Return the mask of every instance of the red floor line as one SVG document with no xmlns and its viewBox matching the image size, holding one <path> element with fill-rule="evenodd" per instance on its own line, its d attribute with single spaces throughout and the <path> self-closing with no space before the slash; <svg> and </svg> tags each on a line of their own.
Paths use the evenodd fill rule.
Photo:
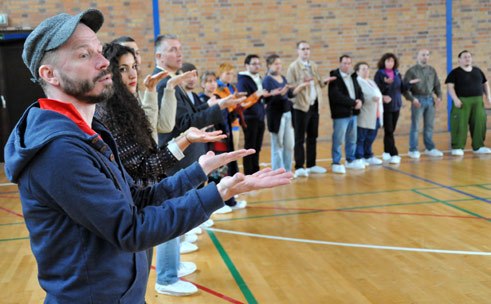
<svg viewBox="0 0 491 304">
<path fill-rule="evenodd" d="M 189 282 L 197 286 L 197 288 L 198 288 L 215 296 L 231 303 L 238 304 L 244 304 L 244 303 L 227 296 L 202 285 L 190 281 L 183 278 L 180 278 L 181 280 Z M 155 266 L 152 265 L 150 269 L 155 270 Z"/>
<path fill-rule="evenodd" d="M 2 210 L 8 213 L 18 216 L 22 218 L 24 218 L 23 215 L 14 211 L 0 206 L 0 210 Z"/>
<path fill-rule="evenodd" d="M 479 217 L 462 215 L 463 216 L 457 215 L 429 214 L 423 213 L 400 212 L 380 211 L 356 210 L 325 209 L 301 208 L 272 207 L 262 206 L 249 206 L 246 208 L 257 209 L 267 209 L 293 211 L 309 211 L 332 212 L 341 212 L 364 213 L 380 214 L 397 215 L 404 215 L 419 216 L 436 217 L 451 218 L 468 219 L 489 220 L 490 218 Z"/>
</svg>

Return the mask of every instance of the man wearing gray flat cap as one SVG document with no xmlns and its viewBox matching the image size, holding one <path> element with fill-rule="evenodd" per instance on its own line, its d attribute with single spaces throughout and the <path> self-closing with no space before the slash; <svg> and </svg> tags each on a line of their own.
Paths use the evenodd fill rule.
<svg viewBox="0 0 491 304">
<path fill-rule="evenodd" d="M 45 303 L 144 303 L 148 274 L 146 249 L 183 234 L 207 220 L 214 211 L 223 206 L 223 201 L 238 193 L 290 183 L 291 174 L 279 171 L 266 171 L 254 176 L 235 175 L 217 184 L 212 183 L 199 190 L 194 189 L 206 180 L 208 173 L 230 161 L 245 155 L 247 151 L 223 156 L 206 155 L 190 166 L 150 187 L 138 189 L 124 169 L 120 161 L 114 139 L 104 126 L 93 117 L 96 103 L 103 101 L 113 94 L 112 76 L 108 69 L 109 62 L 102 56 L 102 46 L 95 33 L 104 24 L 101 11 L 91 9 L 77 15 L 61 14 L 45 20 L 28 36 L 24 46 L 23 59 L 37 82 L 42 86 L 47 98 L 41 98 L 26 110 L 11 134 L 5 148 L 5 171 L 9 180 L 18 184 L 25 222 L 30 234 L 31 247 L 38 265 L 38 276 L 41 287 L 46 291 Z"/>
</svg>

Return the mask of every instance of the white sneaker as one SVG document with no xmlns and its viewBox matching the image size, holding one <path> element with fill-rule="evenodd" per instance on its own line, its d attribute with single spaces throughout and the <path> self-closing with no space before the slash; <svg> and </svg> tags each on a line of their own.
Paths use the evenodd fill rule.
<svg viewBox="0 0 491 304">
<path fill-rule="evenodd" d="M 187 234 L 202 234 L 202 229 L 200 227 L 196 227 L 186 233 Z"/>
<path fill-rule="evenodd" d="M 383 164 L 383 161 L 378 158 L 373 156 L 373 157 L 366 159 L 365 158 L 365 162 L 369 164 L 370 165 L 379 165 Z"/>
<path fill-rule="evenodd" d="M 178 277 L 181 277 L 186 276 L 193 273 L 197 270 L 197 267 L 195 263 L 191 262 L 180 262 L 178 270 Z"/>
<path fill-rule="evenodd" d="M 345 167 L 349 169 L 361 170 L 365 168 L 364 161 L 360 160 L 362 159 L 357 159 L 355 160 L 350 162 L 346 162 L 346 163 Z"/>
<path fill-rule="evenodd" d="M 235 210 L 242 209 L 246 208 L 247 204 L 248 203 L 244 200 L 239 200 L 241 201 L 236 201 L 236 205 L 232 206 L 230 206 L 232 210 Z"/>
<path fill-rule="evenodd" d="M 346 173 L 345 166 L 340 164 L 333 164 L 332 167 L 332 172 L 335 173 L 342 174 Z"/>
<path fill-rule="evenodd" d="M 319 166 L 312 166 L 314 167 L 307 168 L 308 173 L 317 174 L 323 174 L 327 172 L 328 171 L 324 168 Z"/>
<path fill-rule="evenodd" d="M 163 285 L 156 283 L 155 285 L 155 289 L 157 293 L 175 296 L 184 296 L 193 294 L 197 292 L 198 290 L 196 286 L 191 283 L 180 280 L 179 280 L 175 283 L 167 285 Z"/>
<path fill-rule="evenodd" d="M 215 211 L 213 214 L 224 214 L 232 212 L 232 210 L 230 206 L 226 205 L 223 206 L 223 207 Z"/>
<path fill-rule="evenodd" d="M 194 243 L 198 240 L 198 236 L 195 234 L 189 233 L 189 232 L 184 235 L 184 242 Z"/>
<path fill-rule="evenodd" d="M 390 153 L 385 153 L 385 151 L 382 155 L 382 157 L 383 161 L 387 161 L 391 159 L 391 157 Z"/>
<path fill-rule="evenodd" d="M 308 177 L 309 174 L 307 170 L 303 168 L 299 168 L 295 170 L 294 176 L 295 178 L 300 177 Z"/>
<path fill-rule="evenodd" d="M 464 155 L 464 151 L 461 149 L 452 149 L 451 151 L 451 155 L 456 156 L 462 156 Z"/>
<path fill-rule="evenodd" d="M 425 150 L 424 153 L 426 155 L 433 157 L 442 157 L 444 153 L 439 150 L 434 148 L 434 149 L 429 150 Z"/>
<path fill-rule="evenodd" d="M 200 227 L 205 228 L 209 228 L 213 226 L 214 225 L 214 221 L 211 219 L 210 219 L 206 221 L 200 225 Z"/>
<path fill-rule="evenodd" d="M 193 252 L 198 250 L 198 246 L 194 244 L 184 241 L 180 243 L 180 254 L 184 254 Z"/>
<path fill-rule="evenodd" d="M 421 155 L 419 151 L 409 151 L 408 154 L 409 157 L 413 159 L 419 159 Z"/>
<path fill-rule="evenodd" d="M 400 164 L 401 160 L 401 157 L 397 155 L 395 155 L 391 157 L 389 161 L 390 164 Z"/>
<path fill-rule="evenodd" d="M 477 150 L 472 151 L 476 154 L 491 154 L 491 149 L 483 146 L 484 147 L 481 147 Z"/>
</svg>

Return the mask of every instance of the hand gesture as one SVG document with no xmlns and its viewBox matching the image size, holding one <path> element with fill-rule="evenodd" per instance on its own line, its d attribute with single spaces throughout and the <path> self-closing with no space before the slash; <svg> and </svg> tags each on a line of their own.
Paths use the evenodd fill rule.
<svg viewBox="0 0 491 304">
<path fill-rule="evenodd" d="M 220 154 L 216 156 L 214 152 L 210 151 L 203 155 L 199 157 L 198 162 L 206 175 L 207 175 L 214 170 L 232 161 L 234 161 L 244 157 L 255 153 L 256 151 L 253 149 L 242 149 L 236 151 Z"/>
<path fill-rule="evenodd" d="M 382 99 L 384 103 L 390 103 L 392 101 L 391 97 L 387 95 L 383 95 Z"/>
<path fill-rule="evenodd" d="M 238 104 L 246 100 L 246 96 L 238 97 L 234 94 L 232 95 L 230 95 L 222 99 L 218 100 L 218 104 L 221 110 L 229 107 L 234 107 Z"/>
<path fill-rule="evenodd" d="M 338 78 L 335 76 L 331 76 L 326 78 L 322 81 L 326 84 L 327 84 L 332 81 L 336 80 Z"/>
<path fill-rule="evenodd" d="M 210 128 L 212 126 L 208 126 L 201 129 L 195 128 L 196 127 L 191 127 L 187 130 L 185 131 L 184 135 L 187 140 L 191 143 L 201 143 L 214 142 L 219 141 L 227 137 L 227 135 L 225 134 L 221 134 L 224 133 L 220 130 L 210 132 L 206 132 L 206 129 Z"/>
<path fill-rule="evenodd" d="M 412 102 L 412 105 L 416 108 L 420 108 L 421 106 L 421 105 L 418 99 L 416 98 L 414 98 Z"/>
<path fill-rule="evenodd" d="M 169 79 L 169 80 L 167 83 L 167 87 L 173 89 L 178 85 L 180 85 L 187 80 L 191 79 L 194 75 L 195 76 L 197 77 L 197 73 L 196 70 L 192 70 L 194 71 L 189 71 L 175 76 Z"/>
<path fill-rule="evenodd" d="M 154 75 L 147 75 L 144 80 L 143 83 L 146 89 L 147 90 L 151 92 L 155 92 L 157 84 L 163 79 L 169 75 L 170 74 L 166 71 L 162 71 Z"/>
<path fill-rule="evenodd" d="M 455 107 L 460 108 L 462 108 L 462 104 L 463 105 L 461 101 L 459 100 L 461 99 L 454 99 L 453 102 L 455 106 Z"/>
<path fill-rule="evenodd" d="M 385 83 L 390 85 L 391 84 L 394 82 L 394 79 L 389 77 L 384 77 L 384 81 Z"/>
<path fill-rule="evenodd" d="M 442 102 L 441 98 L 438 98 L 438 96 L 435 100 L 435 108 L 439 108 L 439 107 L 442 103 Z"/>
<path fill-rule="evenodd" d="M 274 187 L 291 183 L 293 175 L 291 172 L 287 172 L 283 169 L 274 170 L 267 168 L 250 175 L 243 175 L 242 173 L 238 173 L 231 177 L 229 176 L 225 177 L 218 183 L 217 188 L 223 200 L 227 200 L 238 194 L 250 191 Z"/>
<path fill-rule="evenodd" d="M 208 106 L 211 107 L 217 104 L 218 104 L 219 101 L 215 95 L 211 95 L 213 96 L 209 98 L 207 102 Z"/>
<path fill-rule="evenodd" d="M 360 99 L 356 99 L 355 103 L 356 102 L 354 109 L 355 108 L 357 110 L 361 109 L 362 105 L 362 101 Z"/>
</svg>

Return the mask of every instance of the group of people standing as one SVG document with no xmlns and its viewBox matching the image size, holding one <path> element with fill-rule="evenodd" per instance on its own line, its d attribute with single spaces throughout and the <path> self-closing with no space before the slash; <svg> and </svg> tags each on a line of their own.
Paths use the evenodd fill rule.
<svg viewBox="0 0 491 304">
<path fill-rule="evenodd" d="M 422 48 L 417 55 L 417 64 L 411 67 L 403 78 L 398 69 L 399 61 L 394 53 L 385 53 L 378 62 L 374 80 L 369 79 L 369 63 L 359 61 L 354 68 L 354 74 L 351 70 L 352 61 L 350 55 L 341 55 L 339 68 L 330 72 L 334 79 L 329 84 L 329 102 L 333 121 L 332 154 L 333 162 L 332 169 L 333 173 L 345 173 L 347 169 L 363 169 L 369 165 L 379 165 L 386 161 L 393 165 L 401 162 L 394 135 L 402 105 L 402 95 L 411 102 L 411 126 L 409 140 L 409 158 L 419 159 L 421 155 L 418 146 L 418 132 L 419 120 L 423 117 L 424 154 L 433 157 L 440 157 L 444 154 L 434 146 L 433 133 L 435 111 L 442 99 L 441 85 L 435 69 L 428 64 L 430 54 L 428 50 Z M 445 82 L 454 101 L 451 114 L 452 155 L 463 155 L 469 124 L 471 133 L 473 151 L 477 154 L 490 154 L 491 150 L 484 146 L 486 127 L 485 103 L 491 104 L 491 99 L 488 82 L 480 69 L 472 66 L 471 53 L 463 50 L 458 56 L 460 66 L 451 71 Z M 384 129 L 384 152 L 381 160 L 374 156 L 372 146 L 378 130 L 382 125 Z M 341 163 L 341 147 L 344 142 L 345 148 L 346 166 Z"/>
<path fill-rule="evenodd" d="M 371 151 L 379 127 L 384 126 L 384 156 L 391 163 L 401 162 L 394 137 L 403 95 L 412 102 L 412 120 L 409 157 L 420 158 L 417 140 L 419 118 L 424 117 L 425 154 L 441 157 L 432 140 L 435 104 L 441 103 L 441 89 L 435 70 L 427 64 L 429 52 L 422 49 L 418 54 L 418 63 L 402 77 L 398 69 L 398 58 L 392 53 L 384 54 L 378 64 L 374 80 L 370 79 L 369 63 L 358 62 L 352 71 L 352 59 L 348 54 L 340 57 L 340 66 L 327 77 L 321 77 L 316 64 L 310 60 L 310 44 L 304 40 L 297 43 L 298 58 L 290 64 L 284 77 L 280 55 L 273 54 L 266 59 L 267 73 L 264 78 L 260 76 L 261 59 L 252 53 L 244 59 L 245 70 L 237 74 L 237 85 L 233 84 L 234 66 L 223 62 L 216 72 L 204 71 L 200 81 L 195 65 L 184 62 L 181 43 L 176 35 L 160 35 L 155 42 L 155 71 L 140 81 L 141 56 L 137 43 L 130 37 L 122 37 L 102 46 L 95 33 L 101 28 L 104 19 L 100 11 L 91 9 L 76 15 L 60 14 L 44 21 L 27 37 L 22 58 L 47 95 L 27 109 L 11 136 L 5 148 L 6 176 L 18 184 L 26 223 L 29 229 L 32 248 L 38 264 L 40 285 L 46 290 L 46 302 L 71 302 L 86 298 L 94 302 L 143 303 L 153 253 L 151 248 L 157 245 L 157 292 L 172 295 L 188 295 L 198 291 L 194 285 L 178 278 L 196 271 L 196 264 L 179 261 L 185 234 L 214 224 L 208 219 L 213 212 L 224 213 L 247 207 L 247 203 L 237 198 L 240 193 L 288 184 L 293 176 L 291 172 L 293 160 L 296 178 L 325 173 L 326 169 L 315 164 L 322 88 L 329 85 L 329 101 L 333 123 L 333 173 L 345 173 L 345 167 L 341 162 L 341 146 L 345 144 L 346 168 L 356 169 L 383 163 Z M 460 67 L 453 70 L 445 80 L 455 104 L 452 110 L 452 155 L 462 155 L 469 123 L 474 153 L 491 153 L 484 145 L 486 122 L 483 104 L 483 93 L 491 101 L 488 83 L 482 71 L 472 65 L 471 53 L 464 51 L 459 54 Z M 270 132 L 273 169 L 259 169 L 259 156 L 266 126 Z M 237 148 L 238 126 L 243 128 L 245 149 Z M 243 157 L 244 174 L 239 173 L 237 161 Z M 199 96 L 195 93 L 200 83 L 204 91 Z"/>
</svg>

